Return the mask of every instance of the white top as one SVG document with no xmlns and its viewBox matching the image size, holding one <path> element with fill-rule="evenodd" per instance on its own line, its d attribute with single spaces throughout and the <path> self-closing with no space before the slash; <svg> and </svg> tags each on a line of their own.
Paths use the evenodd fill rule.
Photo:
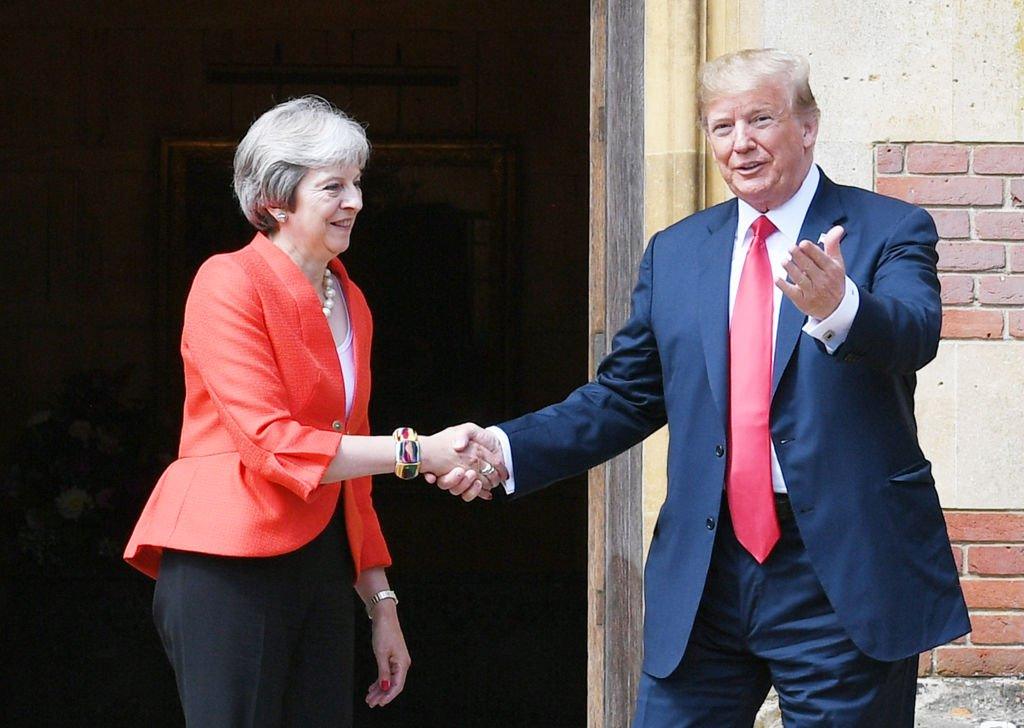
<svg viewBox="0 0 1024 728">
<path fill-rule="evenodd" d="M 813 163 L 799 190 L 781 206 L 765 214 L 777 229 L 765 242 L 774 277 L 786 279 L 787 273 L 783 265 L 789 258 L 789 249 L 798 244 L 800 231 L 819 183 L 821 173 Z M 834 312 L 823 321 L 809 317 L 803 328 L 803 332 L 821 341 L 830 355 L 846 340 L 859 306 L 859 295 L 856 285 L 847 277 L 844 298 Z M 730 278 L 729 311 L 731 318 L 742 269 L 753 235 L 751 225 L 762 213 L 742 200 L 738 200 L 738 215 Z M 511 448 L 507 435 L 499 427 L 487 428 L 500 440 L 509 478 L 505 484 L 506 493 L 512 494 L 515 488 Z M 784 478 L 772 443 L 771 456 L 773 491 L 783 493 L 787 492 Z M 774 285 L 773 328 L 773 356 L 783 292 Z"/>
<path fill-rule="evenodd" d="M 345 392 L 346 408 L 345 416 L 348 420 L 352 410 L 354 399 L 356 378 L 353 342 L 353 328 L 351 319 L 348 315 L 347 303 L 340 285 L 333 274 L 330 277 L 330 283 L 337 293 L 336 306 L 341 306 L 344 311 L 349 322 L 348 332 L 342 344 L 336 347 L 342 372 Z"/>
</svg>

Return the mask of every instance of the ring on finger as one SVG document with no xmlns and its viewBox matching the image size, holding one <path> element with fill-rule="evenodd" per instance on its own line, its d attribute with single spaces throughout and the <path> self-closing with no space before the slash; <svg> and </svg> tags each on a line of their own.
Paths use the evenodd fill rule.
<svg viewBox="0 0 1024 728">
<path fill-rule="evenodd" d="M 483 466 L 479 469 L 479 473 L 484 476 L 489 476 L 497 470 L 491 463 L 484 461 Z"/>
</svg>

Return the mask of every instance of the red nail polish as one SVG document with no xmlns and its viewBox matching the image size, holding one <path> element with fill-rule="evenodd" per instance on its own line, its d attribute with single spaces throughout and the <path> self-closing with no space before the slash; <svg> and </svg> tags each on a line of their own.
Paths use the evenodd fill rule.
<svg viewBox="0 0 1024 728">
<path fill-rule="evenodd" d="M 390 681 L 386 680 L 382 680 L 380 683 L 380 687 L 382 691 L 387 691 L 389 690 L 391 685 Z"/>
</svg>

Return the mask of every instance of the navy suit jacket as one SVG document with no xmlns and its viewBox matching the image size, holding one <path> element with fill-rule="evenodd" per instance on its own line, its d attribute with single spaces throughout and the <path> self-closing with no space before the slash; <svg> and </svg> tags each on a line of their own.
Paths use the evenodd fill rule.
<svg viewBox="0 0 1024 728">
<path fill-rule="evenodd" d="M 806 318 L 785 296 L 780 310 L 773 373 L 771 434 L 808 555 L 841 624 L 858 647 L 872 658 L 889 661 L 908 657 L 966 633 L 970 627 L 931 470 L 919 446 L 914 411 L 915 372 L 935 357 L 941 321 L 933 219 L 922 209 L 862 189 L 837 185 L 823 175 L 801 230 L 801 239 L 815 240 L 836 223 L 847 230 L 841 246 L 848 276 L 858 286 L 861 303 L 847 338 L 834 355 L 801 330 Z M 738 207 L 734 199 L 686 218 L 652 237 L 641 262 L 630 318 L 616 337 L 595 378 L 560 403 L 499 425 L 510 436 L 517 498 L 596 465 L 634 445 L 667 422 L 669 426 L 667 497 L 658 516 L 645 573 L 644 670 L 655 677 L 669 676 L 683 656 L 707 575 L 724 486 L 728 391 L 728 307 L 730 270 Z"/>
</svg>

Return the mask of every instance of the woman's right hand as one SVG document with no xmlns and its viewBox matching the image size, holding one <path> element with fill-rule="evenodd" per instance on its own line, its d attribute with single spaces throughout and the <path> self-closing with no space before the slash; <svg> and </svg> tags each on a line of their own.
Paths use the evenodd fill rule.
<svg viewBox="0 0 1024 728">
<path fill-rule="evenodd" d="M 508 478 L 499 442 L 492 434 L 475 424 L 468 423 L 448 428 L 431 436 L 421 437 L 421 470 L 431 484 L 435 482 L 444 489 L 440 477 L 451 474 L 457 477 L 446 479 L 456 483 L 447 490 L 469 502 L 478 496 L 486 501 L 492 498 L 491 489 Z M 494 470 L 485 474 L 481 470 L 487 470 L 489 464 Z"/>
</svg>

